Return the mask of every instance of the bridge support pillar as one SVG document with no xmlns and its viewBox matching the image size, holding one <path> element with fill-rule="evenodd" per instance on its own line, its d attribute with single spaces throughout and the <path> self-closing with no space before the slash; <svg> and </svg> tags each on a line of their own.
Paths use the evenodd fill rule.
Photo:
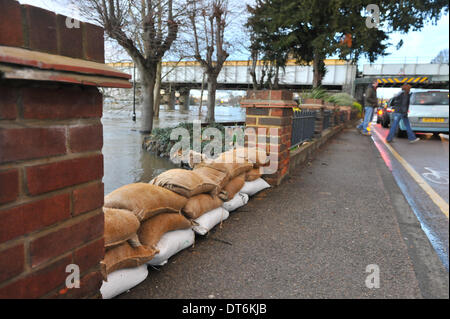
<svg viewBox="0 0 450 319">
<path fill-rule="evenodd" d="M 190 94 L 190 89 L 184 89 L 179 93 L 181 93 L 180 102 L 180 110 L 187 111 L 189 110 Z"/>
<path fill-rule="evenodd" d="M 168 100 L 166 108 L 166 110 L 174 110 L 175 108 L 175 103 L 176 99 L 175 94 L 176 93 L 174 89 L 171 89 L 168 94 Z"/>
<path fill-rule="evenodd" d="M 286 90 L 265 90 L 263 91 L 249 91 L 245 99 L 241 100 L 241 107 L 246 108 L 246 145 L 249 147 L 255 147 L 265 149 L 270 156 L 270 165 L 264 168 L 265 173 L 264 178 L 268 183 L 274 186 L 278 186 L 288 173 L 290 162 L 290 150 L 292 134 L 293 108 L 298 105 L 293 99 L 293 93 Z"/>
</svg>

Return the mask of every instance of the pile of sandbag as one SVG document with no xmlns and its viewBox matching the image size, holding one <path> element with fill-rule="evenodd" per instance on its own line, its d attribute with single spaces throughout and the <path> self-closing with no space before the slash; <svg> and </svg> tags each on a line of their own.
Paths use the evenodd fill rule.
<svg viewBox="0 0 450 319">
<path fill-rule="evenodd" d="M 148 183 L 137 183 L 123 186 L 106 195 L 103 209 L 105 217 L 105 255 L 102 265 L 104 280 L 101 290 L 103 298 L 112 298 L 145 280 L 148 273 L 145 265 L 161 266 L 167 263 L 170 257 L 194 244 L 196 234 L 205 235 L 213 228 L 228 218 L 229 213 L 246 204 L 251 196 L 270 186 L 262 179 L 259 167 L 265 164 L 267 158 L 265 152 L 252 152 L 246 149 L 239 149 L 223 153 L 215 160 L 204 160 L 195 165 L 192 170 L 174 169 L 164 172 Z"/>
<path fill-rule="evenodd" d="M 150 262 L 156 258 L 169 258 L 170 256 L 167 252 L 167 247 L 160 247 L 159 242 L 166 233 L 178 230 L 187 230 L 193 234 L 191 222 L 181 214 L 181 210 L 187 202 L 186 198 L 174 192 L 161 187 L 144 183 L 135 183 L 118 188 L 105 197 L 103 210 L 105 218 L 105 258 L 101 261 L 104 280 L 101 290 L 103 298 L 111 298 L 129 289 L 132 283 L 136 285 L 137 280 L 129 281 L 124 280 L 123 274 L 125 273 L 133 278 L 145 279 L 142 265 Z"/>
</svg>

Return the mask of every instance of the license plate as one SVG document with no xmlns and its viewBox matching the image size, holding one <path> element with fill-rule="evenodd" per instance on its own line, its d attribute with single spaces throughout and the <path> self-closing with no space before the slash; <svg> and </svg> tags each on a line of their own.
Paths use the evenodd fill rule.
<svg viewBox="0 0 450 319">
<path fill-rule="evenodd" d="M 443 118 L 423 118 L 422 121 L 423 122 L 439 123 L 441 123 L 445 122 L 445 119 Z"/>
</svg>

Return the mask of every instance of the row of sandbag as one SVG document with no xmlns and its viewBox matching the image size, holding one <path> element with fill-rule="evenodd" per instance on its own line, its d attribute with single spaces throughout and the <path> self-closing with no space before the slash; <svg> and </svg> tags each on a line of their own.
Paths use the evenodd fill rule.
<svg viewBox="0 0 450 319">
<path fill-rule="evenodd" d="M 194 232 L 203 235 L 219 223 L 228 218 L 230 212 L 247 203 L 248 197 L 269 186 L 261 177 L 257 162 L 252 163 L 247 160 L 241 163 L 224 163 L 220 161 L 197 164 L 192 171 L 176 169 L 164 172 L 148 184 L 142 183 L 126 185 L 105 196 L 105 240 L 106 254 L 102 263 L 105 279 L 101 291 L 104 299 L 110 298 L 134 286 L 146 278 L 148 272 L 145 264 L 156 266 L 164 265 L 171 256 L 193 244 L 195 239 Z"/>
</svg>

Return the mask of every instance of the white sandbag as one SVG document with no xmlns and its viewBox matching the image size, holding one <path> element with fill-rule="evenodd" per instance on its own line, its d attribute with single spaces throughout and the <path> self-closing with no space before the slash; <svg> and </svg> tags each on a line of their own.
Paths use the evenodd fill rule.
<svg viewBox="0 0 450 319">
<path fill-rule="evenodd" d="M 244 193 L 237 193 L 233 198 L 232 200 L 228 201 L 223 203 L 222 207 L 228 211 L 230 212 L 234 211 L 243 206 L 247 204 L 249 200 L 249 195 L 248 195 Z"/>
<path fill-rule="evenodd" d="M 100 291 L 103 299 L 110 299 L 123 293 L 136 286 L 140 283 L 145 280 L 148 275 L 147 265 L 145 264 L 138 267 L 132 268 L 119 269 L 113 272 L 108 275 L 107 282 L 103 281 Z"/>
<path fill-rule="evenodd" d="M 193 226 L 193 230 L 200 235 L 204 235 L 208 233 L 212 228 L 229 217 L 229 212 L 222 207 L 218 208 L 210 211 L 204 214 L 200 217 L 194 220 L 199 225 Z"/>
<path fill-rule="evenodd" d="M 245 182 L 244 186 L 243 187 L 240 191 L 240 193 L 243 193 L 252 196 L 263 190 L 271 187 L 264 179 L 260 178 L 256 180 L 249 182 Z"/>
<path fill-rule="evenodd" d="M 182 229 L 168 232 L 163 235 L 156 246 L 159 251 L 151 260 L 147 262 L 148 265 L 161 266 L 167 263 L 169 258 L 174 255 L 180 251 L 189 247 L 193 245 L 195 240 L 195 232 L 191 229 Z"/>
</svg>

